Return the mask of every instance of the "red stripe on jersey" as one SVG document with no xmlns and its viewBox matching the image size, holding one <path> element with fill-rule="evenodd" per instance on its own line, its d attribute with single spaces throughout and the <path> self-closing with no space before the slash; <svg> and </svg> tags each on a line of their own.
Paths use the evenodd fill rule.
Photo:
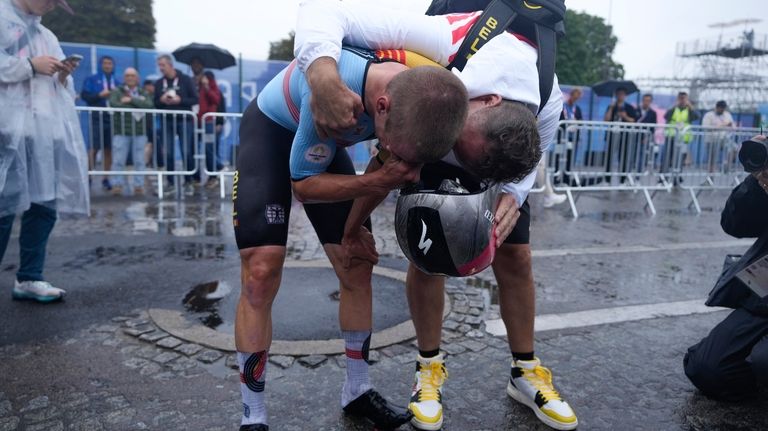
<svg viewBox="0 0 768 431">
<path fill-rule="evenodd" d="M 290 78 L 293 71 L 296 66 L 296 61 L 294 60 L 289 65 L 284 76 L 283 83 L 283 91 L 285 100 L 289 111 L 292 117 L 297 124 L 299 123 L 300 115 L 298 107 L 294 103 L 291 97 L 290 92 Z"/>
<path fill-rule="evenodd" d="M 460 13 L 444 15 L 449 23 L 450 24 L 452 24 L 458 21 L 460 21 L 469 17 L 476 13 L 477 12 L 472 12 L 468 13 Z"/>
<path fill-rule="evenodd" d="M 456 44 L 460 40 L 464 39 L 471 28 L 476 21 L 476 19 L 473 19 L 468 22 L 460 27 L 457 28 L 452 31 L 452 44 Z"/>
</svg>

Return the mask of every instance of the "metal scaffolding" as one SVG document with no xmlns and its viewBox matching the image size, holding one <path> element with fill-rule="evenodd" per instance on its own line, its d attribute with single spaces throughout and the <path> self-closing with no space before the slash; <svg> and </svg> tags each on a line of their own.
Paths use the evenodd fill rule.
<svg viewBox="0 0 768 431">
<path fill-rule="evenodd" d="M 761 21 L 757 19 L 746 19 L 731 22 L 714 24 L 709 27 L 721 29 L 721 34 L 715 39 L 701 39 L 677 43 L 674 77 L 666 78 L 643 78 L 634 80 L 642 87 L 656 92 L 670 92 L 687 91 L 692 101 L 700 108 L 713 108 L 717 100 L 726 100 L 732 110 L 743 112 L 755 112 L 759 104 L 768 102 L 768 34 L 755 34 L 754 30 L 747 30 L 746 25 Z M 739 33 L 722 33 L 723 28 L 745 25 L 745 30 Z"/>
</svg>

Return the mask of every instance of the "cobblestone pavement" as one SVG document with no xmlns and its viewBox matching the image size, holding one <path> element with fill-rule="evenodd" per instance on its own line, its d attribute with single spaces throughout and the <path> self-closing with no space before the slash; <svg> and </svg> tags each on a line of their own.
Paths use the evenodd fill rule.
<svg viewBox="0 0 768 431">
<path fill-rule="evenodd" d="M 51 239 L 47 277 L 70 292 L 65 303 L 47 306 L 0 300 L 0 430 L 236 430 L 240 414 L 238 379 L 233 355 L 179 340 L 156 327 L 145 312 L 150 307 L 177 307 L 188 287 L 206 280 L 208 274 L 234 267 L 238 260 L 229 224 L 230 204 L 217 199 L 177 202 L 139 202 L 128 199 L 96 199 L 90 220 L 61 220 Z M 727 194 L 707 196 L 705 213 L 698 217 L 685 210 L 684 196 L 672 195 L 658 198 L 659 215 L 651 218 L 643 212 L 641 200 L 629 193 L 602 197 L 585 196 L 579 203 L 583 218 L 572 220 L 565 207 L 545 212 L 533 199 L 534 222 L 532 231 L 538 314 L 547 314 L 704 298 L 718 273 L 723 254 L 746 249 L 742 245 L 696 246 L 700 244 L 731 240 L 719 230 L 719 209 Z M 537 333 L 537 354 L 553 372 L 557 387 L 576 410 L 583 430 L 768 430 L 768 405 L 765 395 L 741 404 L 717 403 L 699 395 L 682 373 L 682 355 L 727 313 L 719 311 L 710 314 L 660 318 Z M 509 370 L 509 353 L 504 339 L 486 334 L 482 321 L 499 317 L 493 301 L 493 277 L 488 271 L 471 280 L 452 280 L 448 288 L 454 311 L 444 320 L 443 349 L 447 352 L 450 377 L 445 388 L 446 430 L 547 430 L 528 409 L 507 398 L 504 390 Z M 267 395 L 272 430 L 365 430 L 368 425 L 342 416 L 338 402 L 344 373 L 342 356 L 272 356 L 267 373 Z M 411 340 L 373 352 L 372 378 L 378 389 L 392 400 L 404 404 L 409 396 L 415 351 Z M 384 266 L 406 268 L 391 230 L 393 202 L 389 201 L 374 217 L 374 230 Z M 316 259 L 324 256 L 301 210 L 295 207 L 288 246 L 291 259 Z M 0 268 L 0 287 L 7 293 L 19 254 L 14 242 Z M 633 251 L 623 248 L 683 243 L 684 249 Z"/>
</svg>

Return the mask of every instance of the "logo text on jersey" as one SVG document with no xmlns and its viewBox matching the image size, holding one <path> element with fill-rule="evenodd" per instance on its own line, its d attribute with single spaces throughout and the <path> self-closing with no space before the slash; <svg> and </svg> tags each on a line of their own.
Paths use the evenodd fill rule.
<svg viewBox="0 0 768 431">
<path fill-rule="evenodd" d="M 320 143 L 313 146 L 308 149 L 305 154 L 305 160 L 312 163 L 323 163 L 327 160 L 331 153 L 331 149 L 328 145 Z"/>
<path fill-rule="evenodd" d="M 423 227 L 420 240 L 417 246 L 422 252 L 425 256 L 431 247 L 432 243 L 432 239 L 426 239 L 427 227 L 424 221 L 422 219 L 422 227 Z"/>
</svg>

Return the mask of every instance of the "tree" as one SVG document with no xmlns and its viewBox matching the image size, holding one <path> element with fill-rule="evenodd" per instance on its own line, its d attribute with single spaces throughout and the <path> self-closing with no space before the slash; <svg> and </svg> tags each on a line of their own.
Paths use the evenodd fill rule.
<svg viewBox="0 0 768 431">
<path fill-rule="evenodd" d="M 288 36 L 288 37 L 274 42 L 270 42 L 269 60 L 281 60 L 290 61 L 294 59 L 293 48 L 294 46 L 295 32 L 291 31 Z"/>
<path fill-rule="evenodd" d="M 152 12 L 152 0 L 115 0 L 105 1 L 83 0 L 67 0 L 76 13 L 73 17 L 59 8 L 45 16 L 43 20 L 45 26 L 51 29 L 61 41 L 115 45 L 148 48 L 154 47 L 156 29 L 155 22 Z"/>
<path fill-rule="evenodd" d="M 568 10 L 565 18 L 566 36 L 558 42 L 556 72 L 561 83 L 587 85 L 610 79 L 620 79 L 624 77 L 624 69 L 622 65 L 614 61 L 612 57 L 618 39 L 613 35 L 612 26 L 606 24 L 603 18 L 585 13 Z"/>
</svg>

